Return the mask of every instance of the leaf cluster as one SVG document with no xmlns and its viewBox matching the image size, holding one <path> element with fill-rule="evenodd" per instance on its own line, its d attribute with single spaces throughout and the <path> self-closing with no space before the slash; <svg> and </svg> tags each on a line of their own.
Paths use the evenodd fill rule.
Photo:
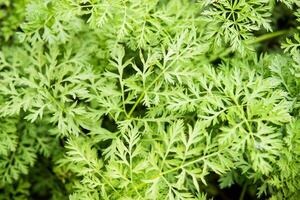
<svg viewBox="0 0 300 200">
<path fill-rule="evenodd" d="M 289 24 L 298 24 L 300 20 L 299 2 L 292 0 L 286 1 L 264 0 L 220 0 L 216 1 L 170 0 L 20 0 L 14 1 L 0 0 L 0 199 L 69 199 L 73 200 L 128 199 L 162 199 L 179 200 L 220 198 L 225 199 L 237 197 L 225 192 L 234 188 L 242 188 L 238 193 L 240 199 L 297 199 L 300 193 L 300 66 L 300 39 L 298 27 L 289 27 L 283 30 L 278 20 L 285 17 L 285 13 L 279 14 L 274 12 L 283 8 L 290 11 Z"/>
</svg>

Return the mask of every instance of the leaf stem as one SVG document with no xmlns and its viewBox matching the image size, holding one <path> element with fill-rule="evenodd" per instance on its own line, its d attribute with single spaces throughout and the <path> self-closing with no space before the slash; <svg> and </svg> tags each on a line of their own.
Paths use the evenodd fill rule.
<svg viewBox="0 0 300 200">
<path fill-rule="evenodd" d="M 293 31 L 294 30 L 280 30 L 278 31 L 269 33 L 259 36 L 257 38 L 250 40 L 244 42 L 247 44 L 254 44 L 262 42 L 273 38 L 276 37 L 287 34 Z M 216 54 L 210 58 L 209 57 L 209 62 L 215 61 L 217 59 L 226 56 L 234 50 L 232 49 L 234 48 L 230 47 L 225 50 L 224 49 L 220 51 Z"/>
<path fill-rule="evenodd" d="M 247 183 L 245 183 L 242 189 L 242 191 L 240 195 L 239 200 L 244 200 L 244 198 L 246 191 L 247 187 Z"/>
<path fill-rule="evenodd" d="M 220 152 L 215 152 L 213 153 L 212 153 L 208 155 L 203 156 L 195 160 L 191 161 L 179 166 L 173 168 L 166 171 L 162 172 L 157 176 L 152 179 L 155 179 L 162 176 L 178 170 L 189 166 L 197 163 L 203 160 L 214 156 L 218 154 Z"/>
<path fill-rule="evenodd" d="M 137 100 L 129 112 L 127 116 L 129 118 L 132 114 L 136 107 L 142 99 L 144 97 L 145 93 L 145 92 L 144 90 Z"/>
<path fill-rule="evenodd" d="M 261 42 L 267 40 L 272 39 L 272 38 L 287 34 L 292 31 L 290 30 L 282 30 L 274 32 L 273 32 L 262 35 L 258 37 L 253 40 L 246 41 L 246 44 L 253 44 Z"/>
</svg>

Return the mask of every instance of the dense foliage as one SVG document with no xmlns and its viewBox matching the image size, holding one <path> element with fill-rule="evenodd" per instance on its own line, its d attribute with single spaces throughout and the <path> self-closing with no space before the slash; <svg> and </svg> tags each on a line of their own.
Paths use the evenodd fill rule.
<svg viewBox="0 0 300 200">
<path fill-rule="evenodd" d="M 256 199 L 289 200 L 298 199 L 300 194 L 300 38 L 298 26 L 300 21 L 300 4 L 297 0 L 86 0 L 0 0 L 0 200 L 42 199 L 69 200 L 127 199 L 139 200 L 238 199 Z"/>
</svg>

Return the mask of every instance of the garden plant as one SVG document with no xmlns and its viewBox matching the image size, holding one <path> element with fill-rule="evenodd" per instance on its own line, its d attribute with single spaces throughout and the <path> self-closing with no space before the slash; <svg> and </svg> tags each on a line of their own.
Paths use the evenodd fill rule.
<svg viewBox="0 0 300 200">
<path fill-rule="evenodd" d="M 241 200 L 245 199 L 296 200 L 300 199 L 300 0 L 0 0 L 0 200 L 206 200 Z"/>
</svg>

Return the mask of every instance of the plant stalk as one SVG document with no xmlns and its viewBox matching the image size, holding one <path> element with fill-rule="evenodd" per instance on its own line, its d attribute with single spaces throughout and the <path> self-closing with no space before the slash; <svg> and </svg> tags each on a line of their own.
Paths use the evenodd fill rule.
<svg viewBox="0 0 300 200">
<path fill-rule="evenodd" d="M 247 183 L 245 183 L 242 189 L 242 191 L 240 195 L 239 200 L 244 200 L 244 197 L 246 193 L 247 187 Z"/>
</svg>

